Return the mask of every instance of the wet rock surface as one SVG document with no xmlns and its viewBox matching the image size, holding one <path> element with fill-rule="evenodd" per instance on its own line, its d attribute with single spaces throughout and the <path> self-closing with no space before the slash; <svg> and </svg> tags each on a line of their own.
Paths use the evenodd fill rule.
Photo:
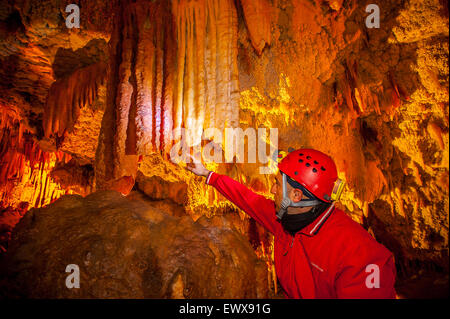
<svg viewBox="0 0 450 319">
<path fill-rule="evenodd" d="M 213 226 L 204 219 L 201 224 L 194 222 L 189 216 L 175 217 L 135 197 L 131 201 L 115 191 L 102 191 L 84 197 L 68 194 L 45 208 L 29 210 L 15 227 L 7 254 L 1 259 L 0 285 L 1 297 L 59 298 L 267 298 L 267 274 L 265 265 L 259 261 L 245 237 L 230 229 Z M 80 288 L 66 288 L 66 280 L 71 273 L 66 271 L 66 267 L 71 264 L 79 265 Z"/>
</svg>

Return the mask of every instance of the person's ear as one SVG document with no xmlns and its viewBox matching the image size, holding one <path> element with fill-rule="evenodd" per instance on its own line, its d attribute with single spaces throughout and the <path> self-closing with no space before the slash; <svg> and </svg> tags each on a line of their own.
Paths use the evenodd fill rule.
<svg viewBox="0 0 450 319">
<path fill-rule="evenodd" d="M 303 197 L 303 194 L 301 190 L 297 189 L 292 189 L 290 193 L 291 200 L 295 203 L 299 202 Z"/>
</svg>

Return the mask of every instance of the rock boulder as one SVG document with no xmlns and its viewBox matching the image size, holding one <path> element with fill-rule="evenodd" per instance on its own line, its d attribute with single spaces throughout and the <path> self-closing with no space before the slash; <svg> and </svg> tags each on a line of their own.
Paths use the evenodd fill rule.
<svg viewBox="0 0 450 319">
<path fill-rule="evenodd" d="M 265 265 L 258 260 L 247 239 L 233 230 L 208 224 L 204 219 L 200 225 L 187 216 L 181 217 L 171 216 L 159 208 L 152 207 L 151 202 L 128 199 L 116 191 L 100 191 L 85 197 L 68 195 L 45 207 L 28 211 L 14 229 L 8 250 L 0 262 L 0 296 L 5 297 L 50 298 L 267 298 L 267 274 Z M 78 265 L 80 288 L 67 288 L 66 280 L 72 281 L 74 271 L 66 272 L 67 265 Z"/>
</svg>

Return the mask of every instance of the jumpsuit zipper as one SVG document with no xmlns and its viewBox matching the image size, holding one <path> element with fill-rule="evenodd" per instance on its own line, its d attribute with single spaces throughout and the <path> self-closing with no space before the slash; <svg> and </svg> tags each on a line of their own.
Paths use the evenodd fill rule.
<svg viewBox="0 0 450 319">
<path fill-rule="evenodd" d="M 293 235 L 292 240 L 289 246 L 291 249 L 293 246 L 294 241 L 295 239 L 295 235 L 294 237 Z M 289 250 L 290 249 L 286 250 L 284 254 L 282 255 L 285 256 L 286 256 Z"/>
</svg>

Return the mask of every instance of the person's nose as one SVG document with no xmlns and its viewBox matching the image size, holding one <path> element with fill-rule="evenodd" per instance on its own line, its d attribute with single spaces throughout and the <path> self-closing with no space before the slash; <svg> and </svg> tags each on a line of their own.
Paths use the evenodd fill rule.
<svg viewBox="0 0 450 319">
<path fill-rule="evenodd" d="M 275 195 L 277 192 L 277 185 L 275 184 L 273 184 L 271 188 L 271 193 Z"/>
</svg>

